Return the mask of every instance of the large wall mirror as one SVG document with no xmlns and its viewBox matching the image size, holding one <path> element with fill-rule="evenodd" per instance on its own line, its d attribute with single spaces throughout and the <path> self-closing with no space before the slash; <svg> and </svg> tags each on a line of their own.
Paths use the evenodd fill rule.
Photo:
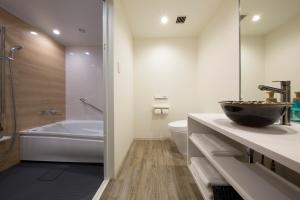
<svg viewBox="0 0 300 200">
<path fill-rule="evenodd" d="M 271 81 L 291 80 L 291 94 L 293 99 L 296 91 L 300 91 L 300 0 L 240 0 L 240 5 L 241 51 L 241 96 L 243 100 L 266 100 L 266 93 L 258 89 L 259 84 L 268 85 L 274 87 L 280 87 L 280 84 Z"/>
</svg>

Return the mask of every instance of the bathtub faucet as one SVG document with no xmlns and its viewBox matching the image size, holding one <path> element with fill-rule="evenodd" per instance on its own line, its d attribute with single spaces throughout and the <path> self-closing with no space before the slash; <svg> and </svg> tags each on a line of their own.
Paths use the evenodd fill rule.
<svg viewBox="0 0 300 200">
<path fill-rule="evenodd" d="M 53 116 L 56 115 L 60 115 L 61 113 L 62 112 L 57 109 L 53 108 L 50 108 L 46 110 L 42 110 L 40 114 L 43 115 L 49 116 L 49 115 Z"/>
</svg>

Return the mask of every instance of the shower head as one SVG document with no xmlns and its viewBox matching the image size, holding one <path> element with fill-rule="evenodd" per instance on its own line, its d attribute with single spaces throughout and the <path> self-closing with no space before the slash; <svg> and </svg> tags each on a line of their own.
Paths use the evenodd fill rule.
<svg viewBox="0 0 300 200">
<path fill-rule="evenodd" d="M 9 58 L 12 60 L 14 60 L 14 53 L 18 51 L 23 49 L 23 47 L 18 45 L 16 46 L 15 46 L 10 49 Z"/>
</svg>

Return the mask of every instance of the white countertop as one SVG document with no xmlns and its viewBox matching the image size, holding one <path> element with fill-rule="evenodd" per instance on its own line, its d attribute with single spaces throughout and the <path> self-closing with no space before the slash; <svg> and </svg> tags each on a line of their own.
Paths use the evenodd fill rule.
<svg viewBox="0 0 300 200">
<path fill-rule="evenodd" d="M 261 153 L 274 160 L 299 173 L 300 173 L 300 124 L 294 123 L 290 126 L 274 125 L 262 128 L 256 128 L 241 126 L 233 122 L 223 114 L 202 113 L 200 114 L 189 114 L 188 116 L 192 119 L 234 140 L 256 151 Z"/>
</svg>

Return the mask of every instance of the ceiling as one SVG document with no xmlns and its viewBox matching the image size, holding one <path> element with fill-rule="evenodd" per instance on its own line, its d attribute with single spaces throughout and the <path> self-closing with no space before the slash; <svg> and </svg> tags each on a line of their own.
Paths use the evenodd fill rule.
<svg viewBox="0 0 300 200">
<path fill-rule="evenodd" d="M 178 37 L 197 36 L 202 28 L 206 25 L 207 21 L 214 15 L 222 0 L 121 0 L 130 25 L 133 35 L 138 38 L 157 37 Z M 176 24 L 176 16 L 187 16 L 186 24 Z M 160 22 L 160 18 L 165 15 L 169 17 L 169 23 L 166 25 L 162 25 Z"/>
<path fill-rule="evenodd" d="M 24 21 L 48 34 L 58 41 L 66 46 L 100 45 L 102 38 L 102 7 L 101 0 L 0 0 L 0 6 L 20 18 Z M 61 35 L 57 36 L 52 33 L 53 28 L 59 29 L 61 31 Z M 85 33 L 78 32 L 78 28 L 86 29 Z"/>
<path fill-rule="evenodd" d="M 300 0 L 241 0 L 241 14 L 248 15 L 241 21 L 241 33 L 245 35 L 265 35 L 267 34 L 281 25 L 298 16 L 300 16 Z M 252 22 L 251 17 L 256 14 L 261 15 L 261 20 L 255 23 Z"/>
</svg>

